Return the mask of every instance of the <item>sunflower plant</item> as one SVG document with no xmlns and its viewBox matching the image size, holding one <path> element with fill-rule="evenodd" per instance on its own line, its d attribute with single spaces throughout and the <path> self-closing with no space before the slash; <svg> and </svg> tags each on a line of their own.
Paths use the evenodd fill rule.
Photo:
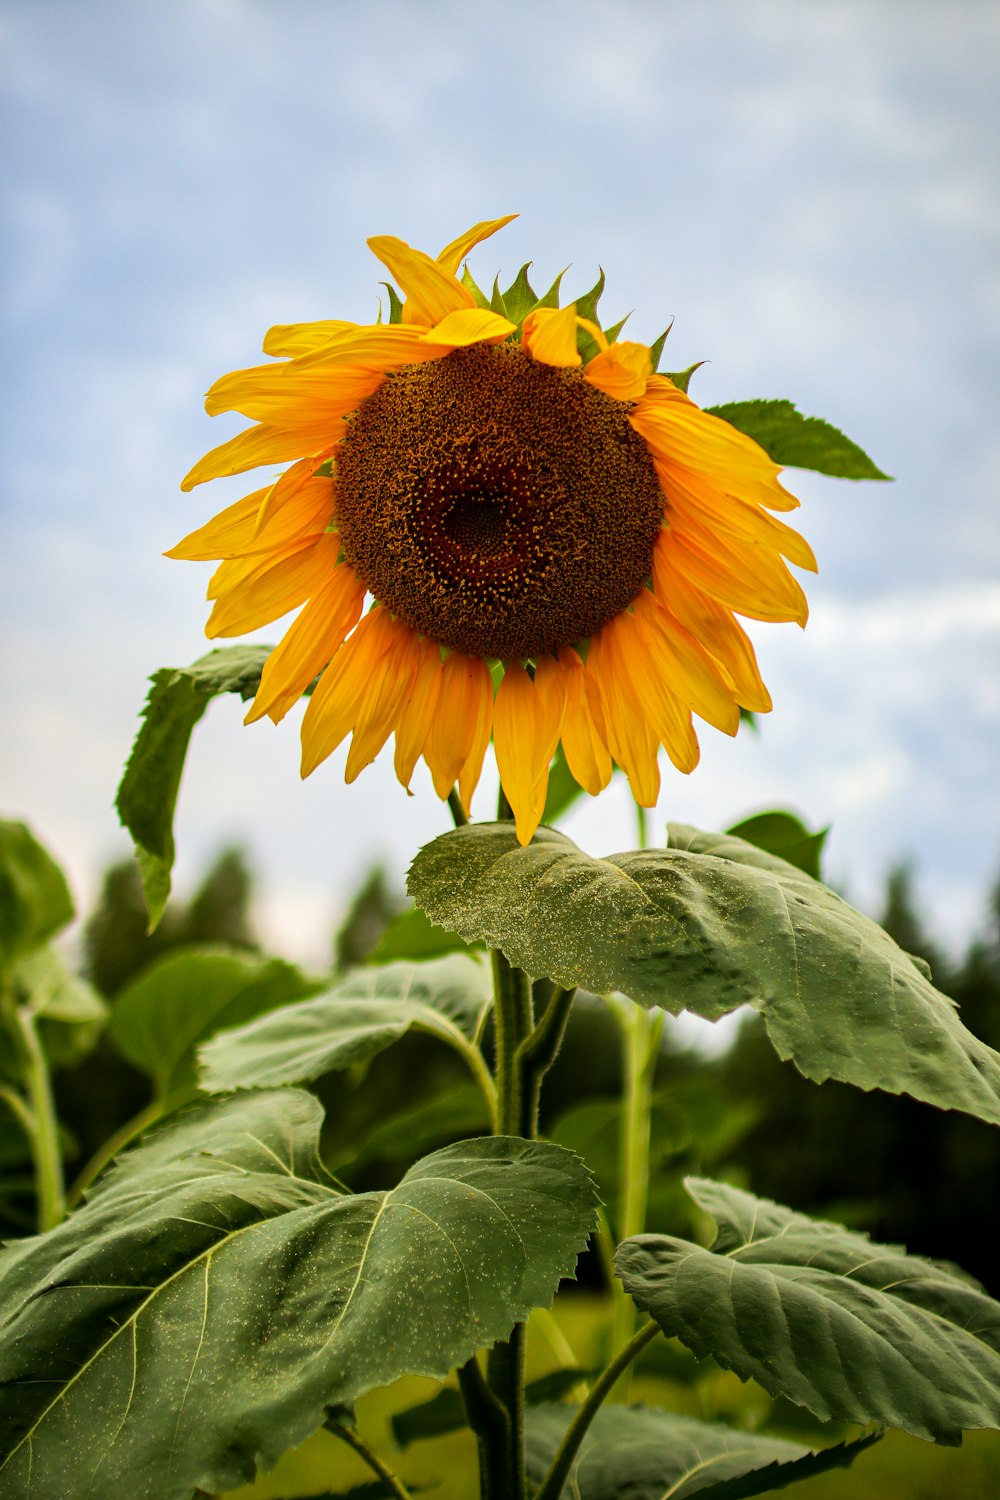
<svg viewBox="0 0 1000 1500">
<path fill-rule="evenodd" d="M 1 1495 L 186 1500 L 248 1483 L 317 1431 L 370 1473 L 365 1495 L 415 1496 L 407 1446 L 466 1435 L 466 1447 L 442 1449 L 439 1494 L 495 1500 L 759 1494 L 852 1462 L 887 1426 L 952 1445 L 965 1429 L 1000 1426 L 1000 1307 L 967 1275 L 701 1175 L 684 1180 L 687 1208 L 651 1233 L 647 1213 L 658 1109 L 652 1086 L 666 1018 L 686 1010 L 714 1020 L 745 1004 L 759 1011 L 775 1049 L 807 1077 L 902 1093 L 1000 1125 L 1000 1057 L 967 1031 L 924 967 L 819 880 L 817 839 L 788 816 L 755 819 L 721 835 L 670 823 L 664 843 L 613 856 L 593 859 L 554 826 L 578 794 L 599 794 L 620 770 L 640 811 L 658 802 L 661 753 L 683 774 L 699 761 L 694 717 L 727 734 L 772 705 L 742 620 L 806 623 L 806 599 L 793 569 L 816 567 L 809 545 L 782 517 L 798 505 L 778 477 L 789 466 L 855 479 L 886 477 L 841 432 L 782 401 L 747 401 L 706 412 L 687 395 L 690 371 L 661 373 L 666 335 L 647 347 L 598 319 L 603 280 L 574 301 L 533 291 L 526 266 L 507 289 L 481 290 L 465 261 L 507 218 L 480 223 L 432 257 L 389 235 L 368 242 L 389 274 L 387 316 L 368 326 L 334 320 L 272 328 L 263 365 L 225 375 L 208 391 L 208 412 L 238 411 L 253 424 L 197 462 L 183 486 L 273 465 L 288 466 L 172 548 L 174 558 L 211 562 L 209 637 L 238 638 L 298 611 L 275 648 L 236 644 L 156 676 L 119 792 L 154 926 L 170 892 L 175 804 L 191 733 L 213 697 L 239 693 L 252 720 L 281 720 L 301 702 L 302 775 L 312 774 L 346 739 L 349 783 L 393 741 L 395 776 L 409 790 L 422 760 L 455 825 L 417 853 L 408 876 L 413 906 L 387 932 L 373 960 L 325 983 L 247 956 L 195 952 L 142 977 L 111 1013 L 64 974 L 49 941 L 72 914 L 61 872 L 20 824 L 0 829 L 3 1101 L 31 1144 L 41 1232 L 8 1247 L 0 1264 Z M 387 1122 L 405 1169 L 387 1189 L 352 1190 L 350 1165 L 325 1151 L 317 1079 L 364 1090 L 364 1066 L 415 1030 L 452 1052 L 468 1080 L 462 1103 L 444 1096 Z M 65 1191 L 50 1076 L 58 1027 L 101 1029 L 152 1079 L 152 1099 Z M 543 1133 L 543 1089 L 581 993 L 615 1020 L 622 1056 L 615 1176 Z M 756 1386 L 742 1428 L 657 1401 L 632 1404 L 629 1380 L 656 1356 L 664 1368 L 690 1357 Z M 606 1287 L 594 1369 L 576 1354 L 553 1300 L 588 1245 Z M 440 1382 L 438 1394 L 395 1413 L 392 1442 L 366 1427 L 363 1398 L 414 1375 Z M 820 1426 L 814 1447 L 752 1426 L 774 1400 Z M 495 820 L 469 821 L 490 745 L 501 783 Z M 352 1472 L 330 1460 L 325 1493 L 351 1493 Z M 529 1335 L 557 1365 L 527 1379 Z"/>
</svg>

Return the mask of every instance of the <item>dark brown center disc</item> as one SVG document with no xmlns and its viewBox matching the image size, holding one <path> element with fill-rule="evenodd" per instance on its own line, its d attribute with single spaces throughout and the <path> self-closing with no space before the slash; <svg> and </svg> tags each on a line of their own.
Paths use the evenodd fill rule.
<svg viewBox="0 0 1000 1500">
<path fill-rule="evenodd" d="M 345 555 L 374 597 L 416 631 L 468 655 L 497 659 L 531 658 L 587 638 L 630 604 L 650 576 L 654 542 L 661 523 L 664 499 L 647 448 L 627 421 L 627 407 L 588 384 L 578 369 L 556 369 L 534 361 L 515 346 L 476 346 L 394 372 L 355 412 L 336 458 L 337 513 Z"/>
</svg>

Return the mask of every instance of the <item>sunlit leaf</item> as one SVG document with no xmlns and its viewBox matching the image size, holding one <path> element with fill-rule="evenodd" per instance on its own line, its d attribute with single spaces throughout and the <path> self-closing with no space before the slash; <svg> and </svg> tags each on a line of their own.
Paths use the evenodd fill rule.
<svg viewBox="0 0 1000 1500">
<path fill-rule="evenodd" d="M 509 824 L 478 824 L 445 833 L 419 853 L 409 873 L 409 892 L 432 920 L 503 951 L 509 961 L 531 974 L 602 993 L 620 990 L 640 1004 L 717 1019 L 745 1002 L 760 1011 L 775 1051 L 815 1082 L 834 1077 L 865 1089 L 880 1088 L 1000 1123 L 1000 1056 L 963 1027 L 953 1002 L 935 989 L 919 966 L 880 928 L 823 885 L 786 862 L 730 835 L 713 835 L 671 823 L 668 848 L 593 859 L 557 831 L 543 828 L 523 850 Z"/>
<path fill-rule="evenodd" d="M 791 401 L 783 400 L 752 400 L 708 408 L 710 414 L 722 418 L 755 440 L 778 465 L 814 470 L 835 477 L 859 480 L 886 480 L 890 477 L 879 470 L 865 452 L 837 429 L 821 419 L 802 415 Z"/>
<path fill-rule="evenodd" d="M 126 1156 L 78 1213 L 52 1232 L 9 1248 L 0 1259 L 0 1314 L 6 1334 L 0 1349 L 0 1494 L 112 1500 L 189 1500 L 194 1487 L 213 1492 L 236 1487 L 321 1426 L 325 1411 L 411 1372 L 440 1380 L 476 1350 L 504 1337 L 536 1305 L 549 1305 L 560 1279 L 571 1274 L 593 1224 L 595 1197 L 589 1173 L 573 1155 L 547 1143 L 491 1137 L 447 1148 L 417 1163 L 392 1191 L 345 1196 L 333 1189 L 316 1156 L 321 1107 L 308 1093 L 288 1090 L 247 1093 L 194 1110 Z"/>
<path fill-rule="evenodd" d="M 816 1417 L 856 1423 L 876 1422 L 943 1443 L 959 1444 L 963 1429 L 1000 1426 L 1000 1305 L 955 1267 L 916 1257 L 829 1222 L 814 1220 L 725 1184 L 690 1178 L 687 1190 L 719 1228 L 712 1250 L 666 1236 L 642 1235 L 623 1242 L 616 1255 L 617 1272 L 636 1303 L 701 1358 L 709 1354 L 721 1365 L 810 1410 Z"/>
</svg>

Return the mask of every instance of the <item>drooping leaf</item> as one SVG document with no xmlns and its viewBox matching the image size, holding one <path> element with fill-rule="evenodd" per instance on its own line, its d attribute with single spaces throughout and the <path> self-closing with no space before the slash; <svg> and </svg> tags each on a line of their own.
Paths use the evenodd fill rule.
<svg viewBox="0 0 1000 1500">
<path fill-rule="evenodd" d="M 829 833 L 829 825 L 813 834 L 797 816 L 784 810 L 779 809 L 755 815 L 729 828 L 727 833 L 779 857 L 817 880 L 821 879 L 821 858 L 824 845 Z"/>
<path fill-rule="evenodd" d="M 197 1045 L 222 1028 L 234 1026 L 299 999 L 316 988 L 294 966 L 244 950 L 205 946 L 168 954 L 149 965 L 117 996 L 108 1033 L 117 1050 L 136 1067 L 151 1077 L 158 1100 L 176 1105 L 197 1090 L 195 1056 Z"/>
<path fill-rule="evenodd" d="M 191 733 L 213 697 L 235 691 L 245 700 L 255 694 L 270 646 L 232 646 L 212 651 L 186 669 L 160 669 L 150 679 L 152 686 L 142 713 L 142 721 L 118 790 L 115 804 L 121 821 L 134 840 L 151 930 L 157 926 L 169 896 L 174 853 L 173 820 L 176 801 Z"/>
<path fill-rule="evenodd" d="M 424 912 L 415 906 L 404 911 L 391 921 L 370 956 L 370 963 L 385 964 L 404 959 L 416 960 L 442 956 L 447 953 L 466 951 L 467 946 L 461 937 L 431 923 Z"/>
<path fill-rule="evenodd" d="M 202 1087 L 215 1091 L 309 1081 L 325 1073 L 368 1060 L 400 1037 L 412 1026 L 450 1044 L 467 1061 L 493 1001 L 490 971 L 474 957 L 463 952 L 420 963 L 407 962 L 358 968 L 330 990 L 216 1036 L 200 1050 Z"/>
<path fill-rule="evenodd" d="M 588 1172 L 574 1156 L 550 1144 L 492 1137 L 448 1148 L 415 1164 L 393 1191 L 346 1196 L 333 1190 L 317 1158 L 320 1105 L 303 1091 L 250 1092 L 194 1110 L 126 1156 L 80 1211 L 54 1231 L 6 1250 L 0 1261 L 0 1449 L 0 1496 L 57 1495 L 66 1500 L 188 1500 L 194 1487 L 216 1493 L 249 1480 L 320 1426 L 326 1411 L 411 1372 L 440 1380 L 477 1349 L 505 1336 L 536 1305 L 549 1305 L 561 1277 L 571 1274 L 594 1220 L 595 1195 Z"/>
<path fill-rule="evenodd" d="M 878 1439 L 875 1435 L 815 1453 L 796 1443 L 741 1431 L 720 1423 L 703 1421 L 655 1408 L 604 1406 L 597 1414 L 583 1440 L 561 1495 L 571 1500 L 685 1500 L 697 1494 L 701 1500 L 737 1500 L 770 1492 L 837 1467 L 848 1467 L 860 1453 Z M 526 1460 L 529 1480 L 537 1485 L 544 1478 L 575 1409 L 551 1405 L 528 1412 L 526 1427 Z"/>
<path fill-rule="evenodd" d="M 712 1250 L 666 1236 L 644 1235 L 623 1242 L 615 1257 L 619 1276 L 638 1305 L 700 1357 L 711 1355 L 719 1364 L 812 1411 L 818 1418 L 860 1423 L 874 1422 L 947 1444 L 959 1444 L 964 1429 L 1000 1426 L 1000 1305 L 955 1267 L 909 1255 L 831 1222 L 813 1220 L 726 1184 L 689 1178 L 688 1191 L 719 1228 Z"/>
<path fill-rule="evenodd" d="M 668 848 L 594 859 L 556 831 L 542 828 L 522 850 L 509 824 L 478 824 L 448 832 L 420 851 L 409 873 L 409 893 L 434 921 L 501 950 L 511 962 L 531 974 L 602 993 L 620 990 L 640 1004 L 717 1019 L 745 1002 L 760 1012 L 777 1053 L 815 1082 L 835 1078 L 866 1089 L 880 1088 L 1000 1123 L 1000 1056 L 963 1027 L 953 1002 L 934 988 L 922 970 L 876 925 L 823 885 L 784 861 L 730 835 L 712 835 L 671 823 Z"/>
<path fill-rule="evenodd" d="M 8 966 L 21 954 L 30 952 L 71 921 L 74 914 L 73 902 L 62 870 L 23 822 L 0 820 L 0 969 Z"/>
<path fill-rule="evenodd" d="M 890 477 L 879 470 L 866 453 L 837 429 L 823 420 L 802 415 L 791 401 L 784 400 L 751 400 L 708 408 L 710 414 L 723 419 L 755 440 L 775 462 L 783 466 L 808 469 L 836 477 L 858 480 L 886 480 Z"/>
</svg>

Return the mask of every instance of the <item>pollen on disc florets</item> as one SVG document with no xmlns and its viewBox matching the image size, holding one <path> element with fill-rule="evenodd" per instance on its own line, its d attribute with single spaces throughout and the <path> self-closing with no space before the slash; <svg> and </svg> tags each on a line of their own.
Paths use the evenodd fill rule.
<svg viewBox="0 0 1000 1500">
<path fill-rule="evenodd" d="M 590 385 L 576 369 L 558 369 L 533 360 L 516 345 L 476 346 L 394 372 L 355 412 L 335 459 L 337 517 L 345 555 L 374 597 L 416 631 L 450 648 L 493 659 L 529 658 L 586 639 L 634 601 L 650 574 L 654 543 L 662 520 L 663 496 L 646 446 L 627 421 L 627 407 Z"/>
</svg>

